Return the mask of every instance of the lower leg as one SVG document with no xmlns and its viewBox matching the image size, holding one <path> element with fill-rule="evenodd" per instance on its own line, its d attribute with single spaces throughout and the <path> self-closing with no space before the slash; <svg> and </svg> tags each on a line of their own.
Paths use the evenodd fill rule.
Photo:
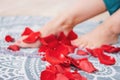
<svg viewBox="0 0 120 80">
<path fill-rule="evenodd" d="M 74 41 L 73 40 L 73 44 L 81 47 L 99 47 L 104 44 L 112 44 L 117 42 L 119 34 L 120 34 L 120 15 L 119 17 L 120 13 L 120 9 L 111 16 L 103 23 L 100 25 L 95 29 L 91 32 L 82 36 Z"/>
</svg>

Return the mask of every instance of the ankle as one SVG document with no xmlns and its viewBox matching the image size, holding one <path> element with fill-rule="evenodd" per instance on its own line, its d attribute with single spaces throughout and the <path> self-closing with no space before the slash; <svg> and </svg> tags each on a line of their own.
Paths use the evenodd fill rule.
<svg viewBox="0 0 120 80">
<path fill-rule="evenodd" d="M 61 14 L 59 15 L 55 18 L 54 18 L 53 22 L 58 25 L 62 27 L 63 26 L 65 28 L 69 28 L 67 29 L 72 28 L 75 26 L 73 17 L 65 14 Z"/>
<path fill-rule="evenodd" d="M 108 19 L 106 22 L 106 25 L 110 27 L 109 29 L 115 34 L 118 35 L 120 34 L 120 22 L 119 18 L 120 20 L 119 12 L 120 14 L 120 9 L 110 17 Z"/>
<path fill-rule="evenodd" d="M 120 33 L 120 26 L 113 25 L 113 27 L 112 25 L 110 29 L 111 31 L 112 32 L 117 35 L 119 35 Z"/>
<path fill-rule="evenodd" d="M 114 40 L 116 42 L 118 39 L 119 34 L 113 30 L 113 27 L 115 26 L 110 26 L 106 27 L 104 34 L 105 32 L 106 36 L 107 37 L 111 37 L 108 39 Z M 105 26 L 104 25 L 104 27 L 105 27 Z"/>
<path fill-rule="evenodd" d="M 119 35 L 120 33 L 120 24 L 119 26 L 114 23 L 112 23 L 114 22 L 110 20 L 108 21 L 107 21 L 101 24 L 99 29 L 100 29 L 100 27 L 103 32 L 104 33 L 110 35 L 108 34 L 113 35 Z"/>
</svg>

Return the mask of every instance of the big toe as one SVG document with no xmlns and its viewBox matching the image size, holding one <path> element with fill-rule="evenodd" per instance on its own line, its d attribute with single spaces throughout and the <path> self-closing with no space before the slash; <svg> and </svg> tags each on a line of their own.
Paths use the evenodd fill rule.
<svg viewBox="0 0 120 80">
<path fill-rule="evenodd" d="M 84 39 L 81 37 L 79 37 L 79 38 L 73 41 L 72 40 L 72 44 L 81 48 L 83 48 L 87 46 L 88 44 L 88 42 Z"/>
<path fill-rule="evenodd" d="M 27 38 L 27 36 L 23 36 L 23 37 L 16 41 L 14 44 L 17 45 L 22 48 L 36 48 L 40 46 L 40 41 L 39 40 L 34 43 L 26 43 L 22 41 L 26 38 Z"/>
</svg>

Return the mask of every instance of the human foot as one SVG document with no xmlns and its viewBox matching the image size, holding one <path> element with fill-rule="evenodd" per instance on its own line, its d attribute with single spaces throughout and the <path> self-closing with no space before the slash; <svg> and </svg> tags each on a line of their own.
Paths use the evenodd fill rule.
<svg viewBox="0 0 120 80">
<path fill-rule="evenodd" d="M 117 11 L 107 19 L 105 20 L 107 21 L 105 21 L 98 27 L 91 32 L 82 36 L 74 41 L 73 44 L 74 44 L 81 47 L 94 47 L 92 48 L 97 47 L 99 47 L 103 44 L 113 44 L 117 42 L 119 34 L 120 34 L 120 18 L 119 13 L 120 15 L 120 9 Z"/>
<path fill-rule="evenodd" d="M 110 31 L 110 27 L 105 28 L 105 26 L 102 26 L 98 27 L 94 30 L 91 32 L 84 35 L 80 37 L 74 41 L 72 43 L 77 46 L 85 48 L 84 47 L 92 48 L 99 47 L 104 44 L 113 44 L 117 42 L 118 38 L 118 34 L 115 34 L 111 29 Z"/>
<path fill-rule="evenodd" d="M 36 48 L 40 46 L 40 41 L 38 40 L 36 42 L 33 43 L 26 43 L 22 41 L 27 38 L 28 36 L 23 36 L 13 44 L 17 45 L 23 48 Z M 69 30 L 58 30 L 58 31 L 57 30 L 54 31 L 54 30 L 51 30 L 51 31 L 49 30 L 51 32 L 43 33 L 43 35 L 41 35 L 42 37 L 48 36 L 49 34 L 53 34 L 56 35 L 58 32 L 61 32 L 61 31 L 64 32 L 66 34 L 69 32 Z M 41 33 L 42 31 L 40 31 Z M 57 32 L 56 32 L 57 31 Z"/>
<path fill-rule="evenodd" d="M 39 30 L 41 34 L 41 37 L 45 37 L 51 34 L 54 34 L 55 35 L 59 33 L 59 32 L 63 32 L 67 35 L 68 32 L 72 29 L 73 25 L 69 23 L 64 21 L 65 20 L 61 21 L 63 20 L 59 21 L 57 21 L 57 22 L 53 20 L 48 23 L 43 27 Z M 23 48 L 29 48 L 27 47 L 31 48 L 35 48 L 40 46 L 40 41 L 39 40 L 34 43 L 31 43 L 27 44 L 29 43 L 24 43 L 23 40 L 29 36 L 22 36 L 21 38 L 14 43 L 15 44 Z"/>
</svg>

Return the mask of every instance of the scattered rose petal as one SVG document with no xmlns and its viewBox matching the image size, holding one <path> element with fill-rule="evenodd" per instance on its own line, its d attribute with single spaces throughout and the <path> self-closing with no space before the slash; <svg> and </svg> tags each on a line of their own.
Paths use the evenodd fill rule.
<svg viewBox="0 0 120 80">
<path fill-rule="evenodd" d="M 70 66 L 68 67 L 69 66 L 65 66 L 61 64 L 57 65 L 59 64 L 55 65 L 54 66 L 56 70 L 54 70 L 58 73 L 61 73 L 70 72 L 71 68 L 70 70 Z"/>
<path fill-rule="evenodd" d="M 89 62 L 87 58 L 82 59 L 80 60 L 80 64 L 79 65 L 81 69 L 87 72 L 91 73 L 95 71 L 96 71 L 96 69 L 91 62 Z"/>
<path fill-rule="evenodd" d="M 60 65 L 50 65 L 50 66 L 45 69 L 47 70 L 42 71 L 40 78 L 40 80 L 88 80 L 86 78 L 80 75 L 80 73 L 76 72 L 78 71 L 70 72 L 70 70 L 68 70 L 64 69 L 64 67 Z"/>
<path fill-rule="evenodd" d="M 101 49 L 99 48 L 92 49 L 86 48 L 86 49 L 92 56 L 97 57 L 98 57 L 98 53 L 101 53 Z M 99 49 L 100 49 L 100 50 L 99 51 Z"/>
<path fill-rule="evenodd" d="M 100 48 L 95 48 L 94 50 L 93 48 L 93 52 L 92 56 L 97 57 L 98 57 L 98 54 L 103 53 L 103 50 Z"/>
<path fill-rule="evenodd" d="M 66 38 L 65 38 L 60 41 L 60 42 L 65 44 L 66 45 L 71 45 L 71 41 Z"/>
<path fill-rule="evenodd" d="M 76 46 L 66 45 L 68 48 L 69 53 L 73 53 L 75 49 L 76 48 L 78 48 Z"/>
<path fill-rule="evenodd" d="M 101 47 L 105 52 L 112 53 L 118 53 L 120 51 L 120 47 L 116 47 L 109 45 L 102 45 Z"/>
<path fill-rule="evenodd" d="M 82 50 L 78 50 L 77 53 L 79 55 L 88 55 L 88 53 Z"/>
<path fill-rule="evenodd" d="M 72 73 L 73 72 L 67 71 L 63 74 L 68 78 L 71 79 L 77 79 L 75 78 L 74 77 Z M 79 73 L 79 75 L 80 75 L 80 74 Z"/>
<path fill-rule="evenodd" d="M 59 41 L 61 41 L 66 38 L 66 35 L 62 32 L 60 32 L 60 35 L 59 33 L 57 37 Z"/>
<path fill-rule="evenodd" d="M 75 32 L 74 33 L 72 29 L 68 34 L 67 38 L 70 40 L 73 40 L 77 38 L 77 34 Z"/>
<path fill-rule="evenodd" d="M 116 61 L 114 60 L 116 59 L 111 56 L 107 56 L 109 55 L 104 54 L 104 52 L 102 48 L 95 48 L 97 49 L 92 49 L 94 50 L 87 49 L 90 53 L 91 51 L 92 56 L 97 57 L 99 59 L 100 63 L 107 65 L 111 65 L 115 64 Z"/>
<path fill-rule="evenodd" d="M 66 44 L 67 45 L 71 45 L 71 40 L 68 39 L 66 35 L 62 32 L 57 36 L 59 41 L 62 43 Z"/>
<path fill-rule="evenodd" d="M 9 35 L 6 35 L 5 37 L 5 41 L 8 42 L 14 42 L 15 41 L 14 38 Z"/>
<path fill-rule="evenodd" d="M 50 70 L 44 70 L 46 71 L 42 71 L 41 74 L 40 80 L 55 80 L 56 76 L 55 72 L 54 72 Z"/>
<path fill-rule="evenodd" d="M 33 43 L 37 41 L 40 36 L 40 32 L 33 32 L 35 33 L 31 33 L 27 38 L 23 40 L 23 42 L 28 43 Z"/>
<path fill-rule="evenodd" d="M 60 32 L 60 34 L 56 35 L 54 35 L 52 34 L 46 37 L 42 37 L 40 36 L 40 32 L 35 32 L 30 29 L 31 28 L 26 27 L 21 36 L 25 36 L 25 35 L 29 36 L 27 38 L 23 40 L 23 42 L 28 43 L 34 43 L 38 40 L 40 40 L 41 44 L 42 44 L 39 49 L 38 52 L 42 52 L 45 54 L 40 54 L 38 55 L 43 56 L 42 59 L 43 59 L 51 64 L 50 66 L 45 69 L 47 70 L 42 71 L 41 74 L 40 79 L 43 80 L 87 80 L 86 78 L 80 75 L 77 71 L 71 72 L 70 69 L 70 65 L 73 65 L 78 68 L 82 70 L 90 73 L 95 71 L 97 70 L 93 65 L 92 63 L 87 60 L 89 59 L 85 57 L 80 59 L 80 58 L 78 59 L 71 57 L 68 55 L 73 53 L 76 47 L 71 44 L 71 41 L 77 38 L 77 36 L 72 30 L 67 34 L 69 35 L 65 35 L 64 32 Z M 86 48 L 87 52 L 82 50 L 78 50 L 76 55 L 88 55 L 89 52 L 92 56 L 93 56 L 99 59 L 100 63 L 107 65 L 110 65 L 115 64 L 116 61 L 114 57 L 109 56 L 105 54 L 104 55 L 104 51 L 110 53 L 116 53 L 120 51 L 120 47 L 116 47 L 108 45 L 104 45 L 100 48 L 90 49 Z M 7 48 L 13 51 L 17 51 L 20 50 L 19 46 L 15 45 L 11 45 Z M 6 41 L 8 42 L 12 42 L 15 40 L 9 35 L 8 34 L 5 38 Z"/>
<path fill-rule="evenodd" d="M 118 48 L 113 48 L 107 52 L 111 53 L 116 53 L 120 52 L 120 47 L 116 47 Z"/>
<path fill-rule="evenodd" d="M 48 49 L 50 50 L 47 50 L 45 57 L 48 62 L 54 65 L 54 64 L 58 64 L 63 63 L 66 59 L 64 55 L 63 54 L 59 54 L 59 52 L 57 52 L 54 50 Z"/>
<path fill-rule="evenodd" d="M 34 32 L 28 27 L 27 26 L 21 35 L 22 36 L 23 36 L 29 35 Z"/>
<path fill-rule="evenodd" d="M 7 48 L 10 50 L 15 51 L 19 51 L 20 49 L 20 47 L 16 45 L 11 45 Z"/>
<path fill-rule="evenodd" d="M 56 52 L 60 52 L 58 53 L 61 54 L 67 55 L 69 52 L 69 51 L 67 46 L 63 44 L 59 44 L 56 48 Z"/>
<path fill-rule="evenodd" d="M 64 75 L 65 74 L 60 73 L 59 72 L 56 76 L 56 79 L 54 80 L 71 80 Z"/>
<path fill-rule="evenodd" d="M 48 44 L 47 46 L 51 48 L 56 48 L 59 44 L 57 40 L 56 40 L 54 41 L 53 41 L 49 43 Z"/>
<path fill-rule="evenodd" d="M 44 45 L 43 45 L 41 46 L 40 47 L 38 51 L 39 52 L 45 52 L 50 48 Z"/>
<path fill-rule="evenodd" d="M 76 79 L 74 80 L 86 80 L 88 79 L 80 75 L 81 74 L 76 71 L 72 73 L 74 77 L 74 79 L 72 80 Z"/>
<path fill-rule="evenodd" d="M 87 58 L 83 58 L 85 59 L 80 59 L 78 60 L 72 59 L 72 64 L 78 68 L 90 73 L 96 71 L 96 69 L 91 62 L 89 62 Z"/>
<path fill-rule="evenodd" d="M 47 45 L 51 43 L 56 42 L 58 41 L 56 37 L 54 36 L 56 35 L 51 34 L 51 35 L 41 38 L 40 39 L 41 44 L 43 45 Z"/>
<path fill-rule="evenodd" d="M 88 48 L 86 48 L 87 52 L 91 53 L 90 54 L 94 55 L 93 52 L 93 50 Z"/>
<path fill-rule="evenodd" d="M 100 62 L 101 63 L 107 65 L 111 65 L 115 64 L 116 61 L 114 57 L 110 56 L 109 56 L 105 54 L 104 53 L 102 49 L 99 49 L 98 53 L 99 51 L 98 56 L 98 58 Z"/>
<path fill-rule="evenodd" d="M 69 72 L 71 69 L 70 64 L 71 64 L 70 60 L 61 64 L 60 65 L 62 68 L 64 72 L 63 73 L 66 71 Z"/>
</svg>

